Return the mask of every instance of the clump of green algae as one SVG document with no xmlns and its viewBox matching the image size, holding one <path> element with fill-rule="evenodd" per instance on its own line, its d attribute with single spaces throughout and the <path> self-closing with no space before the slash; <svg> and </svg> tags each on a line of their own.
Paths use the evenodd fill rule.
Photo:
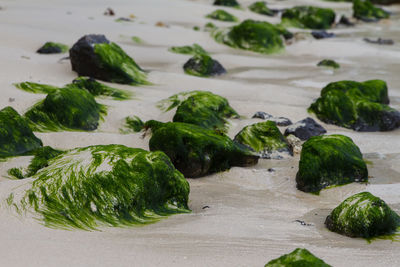
<svg viewBox="0 0 400 267">
<path fill-rule="evenodd" d="M 226 11 L 221 9 L 219 9 L 207 15 L 206 16 L 206 17 L 211 19 L 223 21 L 228 22 L 235 22 L 239 21 L 238 18 Z"/>
<path fill-rule="evenodd" d="M 390 14 L 384 10 L 375 6 L 368 0 L 354 0 L 353 3 L 353 16 L 358 19 L 366 21 L 376 21 L 376 20 L 389 18 Z"/>
<path fill-rule="evenodd" d="M 336 69 L 340 68 L 340 65 L 338 63 L 333 60 L 327 59 L 325 59 L 321 61 L 316 65 L 319 66 L 330 67 Z"/>
<path fill-rule="evenodd" d="M 331 267 L 331 266 L 327 264 L 322 260 L 318 258 L 311 253 L 306 249 L 302 249 L 298 248 L 292 252 L 288 254 L 286 254 L 276 259 L 272 260 L 265 265 L 265 267 L 320 267 Z"/>
<path fill-rule="evenodd" d="M 326 8 L 322 8 L 311 6 L 298 6 L 285 10 L 282 14 L 282 25 L 290 27 L 304 28 L 315 29 L 326 29 L 330 28 L 335 21 L 335 13 L 332 9 Z"/>
<path fill-rule="evenodd" d="M 197 44 L 193 44 L 192 46 L 179 46 L 181 47 L 175 46 L 174 46 L 168 49 L 170 50 L 168 51 L 181 54 L 188 54 L 192 55 L 203 54 L 208 54 L 201 46 Z"/>
<path fill-rule="evenodd" d="M 274 12 L 270 10 L 267 6 L 267 3 L 264 1 L 259 1 L 255 2 L 248 7 L 251 11 L 258 14 L 270 16 L 274 16 Z"/>
</svg>

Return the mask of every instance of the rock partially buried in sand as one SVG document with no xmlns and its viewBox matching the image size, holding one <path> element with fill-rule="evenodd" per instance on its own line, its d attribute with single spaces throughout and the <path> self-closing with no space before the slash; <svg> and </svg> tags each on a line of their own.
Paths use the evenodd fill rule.
<svg viewBox="0 0 400 267">
<path fill-rule="evenodd" d="M 183 68 L 185 72 L 185 73 L 196 76 L 203 77 L 208 77 L 221 75 L 226 73 L 226 71 L 224 67 L 216 60 L 215 60 L 210 56 L 206 54 L 196 54 L 195 56 L 191 58 L 184 64 Z"/>
<path fill-rule="evenodd" d="M 330 67 L 336 69 L 340 68 L 340 66 L 336 61 L 328 59 L 325 59 L 321 61 L 317 64 L 317 66 Z"/>
<path fill-rule="evenodd" d="M 284 135 L 287 136 L 292 134 L 293 135 L 299 138 L 304 141 L 307 140 L 313 136 L 318 136 L 323 134 L 327 132 L 324 128 L 313 119 L 309 117 L 307 117 L 307 118 L 297 122 L 286 129 Z"/>
<path fill-rule="evenodd" d="M 318 258 L 311 253 L 306 249 L 302 249 L 298 248 L 289 254 L 286 254 L 276 259 L 272 260 L 265 265 L 265 267 L 301 267 L 331 267 L 331 266 L 327 264 L 322 260 Z"/>
<path fill-rule="evenodd" d="M 37 50 L 37 53 L 42 54 L 50 54 L 65 53 L 68 51 L 69 47 L 66 45 L 59 43 L 50 42 L 46 42 L 42 47 Z"/>
<path fill-rule="evenodd" d="M 252 117 L 252 118 L 267 119 L 272 118 L 273 116 L 267 113 L 262 111 L 259 111 L 255 113 Z"/>
<path fill-rule="evenodd" d="M 323 136 L 316 136 L 312 137 L 303 144 L 299 165 L 299 170 L 296 176 L 297 187 L 300 191 L 317 193 L 321 190 L 329 186 L 342 185 L 354 182 L 366 182 L 368 179 L 368 171 L 359 148 L 353 142 L 351 138 L 341 135 L 325 135 Z"/>
<path fill-rule="evenodd" d="M 191 46 L 183 46 L 179 47 L 175 46 L 168 49 L 170 52 L 182 54 L 188 54 L 192 55 L 203 54 L 208 54 L 206 50 L 199 45 L 198 44 L 194 44 Z"/>
<path fill-rule="evenodd" d="M 310 106 L 309 111 L 315 113 L 319 119 L 327 123 L 335 124 L 346 128 L 350 128 L 359 131 L 389 131 L 400 127 L 400 112 L 386 105 L 389 103 L 387 86 L 385 82 L 381 80 L 371 80 L 362 83 L 353 81 L 341 81 L 328 84 L 321 92 L 321 96 Z"/>
<path fill-rule="evenodd" d="M 272 121 L 278 126 L 288 126 L 292 124 L 291 120 L 287 118 L 283 117 L 275 117 L 267 113 L 262 111 L 259 111 L 255 113 L 252 118 L 257 118 Z"/>
<path fill-rule="evenodd" d="M 66 228 L 95 229 L 101 226 L 123 226 L 155 222 L 165 215 L 189 211 L 187 205 L 189 190 L 189 185 L 181 173 L 176 170 L 167 156 L 161 152 L 150 152 L 140 149 L 127 147 L 120 145 L 99 145 L 73 149 L 48 160 L 47 166 L 37 171 L 32 177 L 31 187 L 20 202 L 14 202 L 21 210 L 33 209 L 40 214 L 46 226 L 57 228 Z"/>
<path fill-rule="evenodd" d="M 375 40 L 367 38 L 364 38 L 363 40 L 368 43 L 376 44 L 381 45 L 393 45 L 394 43 L 395 42 L 391 39 L 385 39 L 379 38 Z"/>
<path fill-rule="evenodd" d="M 220 6 L 237 7 L 239 7 L 240 6 L 238 2 L 235 0 L 215 0 L 213 5 Z"/>
<path fill-rule="evenodd" d="M 264 1 L 257 1 L 259 2 L 255 2 L 248 7 L 249 9 L 250 10 L 255 13 L 268 16 L 273 16 L 277 13 L 267 7 L 267 3 Z"/>
<path fill-rule="evenodd" d="M 370 22 L 377 21 L 377 20 L 389 18 L 390 14 L 384 10 L 380 8 L 376 7 L 368 0 L 354 0 L 353 3 L 353 16 L 356 18 L 366 22 Z"/>
<path fill-rule="evenodd" d="M 246 20 L 241 23 L 231 28 L 225 29 L 218 29 L 211 32 L 217 42 L 223 43 L 234 48 L 238 48 L 253 51 L 255 52 L 268 54 L 280 51 L 285 48 L 281 35 L 285 38 L 292 38 L 293 35 L 284 28 L 280 26 L 271 24 L 263 21 Z"/>
<path fill-rule="evenodd" d="M 12 107 L 8 106 L 0 110 L 0 158 L 5 157 L 16 156 L 33 150 L 38 148 L 42 146 L 42 141 L 34 135 L 31 129 L 27 120 L 19 115 Z"/>
<path fill-rule="evenodd" d="M 238 18 L 224 10 L 218 9 L 211 13 L 206 16 L 206 17 L 211 19 L 223 21 L 228 22 L 235 22 L 239 21 Z"/>
<path fill-rule="evenodd" d="M 105 107 L 97 103 L 92 95 L 88 91 L 73 87 L 71 88 L 63 88 L 55 90 L 49 93 L 45 99 L 34 106 L 25 113 L 25 117 L 29 119 L 32 123 L 32 126 L 38 131 L 80 130 L 91 131 L 97 129 L 100 120 L 105 111 Z"/>
<path fill-rule="evenodd" d="M 318 30 L 316 31 L 312 31 L 311 34 L 315 39 L 322 39 L 331 38 L 335 37 L 335 34 L 334 33 L 330 33 L 324 30 Z"/>
<path fill-rule="evenodd" d="M 354 195 L 346 199 L 337 207 L 336 207 L 326 219 L 325 224 L 329 230 L 351 237 L 359 237 L 370 238 L 382 235 L 392 234 L 400 225 L 400 216 L 391 209 L 384 201 L 368 192 L 363 192 Z"/>
<path fill-rule="evenodd" d="M 300 28 L 319 29 L 329 29 L 335 21 L 335 13 L 332 9 L 315 7 L 313 6 L 299 6 L 284 10 L 282 14 L 282 25 Z"/>
<path fill-rule="evenodd" d="M 246 126 L 235 136 L 234 141 L 249 147 L 257 153 L 258 153 L 261 158 L 272 158 L 277 159 L 282 158 L 283 155 L 292 155 L 292 151 L 289 147 L 289 145 L 284 137 L 279 130 L 274 122 L 270 121 L 266 121 Z"/>
<path fill-rule="evenodd" d="M 73 47 L 69 50 L 72 70 L 76 71 L 80 76 L 86 76 L 95 78 L 100 80 L 117 83 L 134 85 L 137 84 L 148 84 L 146 73 L 137 65 L 135 61 L 126 54 L 117 44 L 108 41 L 104 35 L 85 35 L 75 43 Z"/>
<path fill-rule="evenodd" d="M 299 154 L 301 152 L 302 148 L 302 144 L 303 142 L 297 137 L 291 134 L 287 136 L 286 135 L 286 139 L 288 143 L 290 148 L 293 152 L 295 154 Z"/>
<path fill-rule="evenodd" d="M 228 136 L 191 124 L 175 122 L 162 123 L 155 121 L 149 121 L 145 123 L 145 128 L 151 128 L 152 132 L 152 136 L 149 142 L 150 151 L 160 150 L 167 154 L 176 168 L 180 171 L 187 177 L 195 178 L 209 174 L 226 170 L 234 166 L 249 166 L 258 163 L 258 156 L 254 155 L 248 148 L 232 141 Z"/>
</svg>

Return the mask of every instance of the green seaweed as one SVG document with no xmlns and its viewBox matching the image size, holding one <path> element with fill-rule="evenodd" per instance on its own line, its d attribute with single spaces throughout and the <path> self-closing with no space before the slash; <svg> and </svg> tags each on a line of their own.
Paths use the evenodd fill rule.
<svg viewBox="0 0 400 267">
<path fill-rule="evenodd" d="M 193 29 L 195 31 L 200 31 L 200 27 L 198 26 L 194 26 Z"/>
<path fill-rule="evenodd" d="M 331 83 L 322 89 L 321 95 L 309 108 L 309 112 L 315 113 L 319 119 L 327 123 L 335 124 L 346 128 L 350 128 L 359 131 L 387 131 L 392 130 L 400 126 L 400 116 L 399 112 L 388 106 L 389 102 L 387 84 L 381 80 L 371 80 L 362 83 L 351 81 L 342 81 Z"/>
<path fill-rule="evenodd" d="M 271 121 L 262 122 L 246 126 L 234 137 L 234 141 L 240 143 L 249 147 L 258 153 L 259 153 L 260 157 L 270 158 L 272 153 L 279 152 L 284 152 L 292 154 L 288 144 L 285 138 L 279 130 L 275 122 Z"/>
<path fill-rule="evenodd" d="M 220 6 L 235 7 L 240 7 L 239 3 L 235 0 L 215 0 L 214 3 L 214 5 Z"/>
<path fill-rule="evenodd" d="M 330 67 L 336 69 L 340 68 L 340 65 L 338 63 L 333 60 L 327 59 L 325 59 L 321 61 L 316 65 L 319 66 Z"/>
<path fill-rule="evenodd" d="M 133 132 L 139 132 L 143 130 L 144 128 L 144 123 L 138 116 L 135 116 L 131 117 L 126 117 L 125 120 L 125 128 L 127 128 L 133 130 Z"/>
<path fill-rule="evenodd" d="M 228 29 L 217 29 L 211 32 L 212 35 L 217 42 L 225 44 L 234 48 L 237 48 L 267 54 L 278 52 L 284 49 L 284 44 L 281 35 L 288 36 L 287 30 L 280 26 L 275 25 L 262 21 L 246 20 L 241 23 Z"/>
<path fill-rule="evenodd" d="M 106 111 L 105 106 L 97 103 L 92 95 L 88 91 L 73 87 L 68 87 L 66 88 L 58 89 L 48 94 L 44 100 L 39 102 L 26 112 L 24 116 L 31 121 L 31 127 L 37 131 L 49 131 L 72 130 L 81 130 L 90 131 L 95 130 Z"/>
<path fill-rule="evenodd" d="M 255 2 L 248 7 L 251 11 L 258 14 L 270 16 L 274 16 L 274 12 L 270 10 L 267 6 L 267 3 L 264 1 L 259 1 Z"/>
<path fill-rule="evenodd" d="M 8 170 L 7 173 L 9 175 L 12 177 L 14 177 L 18 179 L 23 179 L 24 177 L 23 173 L 21 168 L 12 168 Z"/>
<path fill-rule="evenodd" d="M 382 19 L 389 18 L 390 14 L 384 10 L 380 8 L 376 7 L 368 0 L 354 0 L 353 3 L 353 16 L 358 19 L 360 19 L 366 21 L 372 21 Z"/>
<path fill-rule="evenodd" d="M 311 6 L 298 6 L 285 10 L 282 14 L 282 25 L 289 27 L 305 28 L 314 29 L 329 29 L 335 21 L 335 13 L 332 9 L 326 8 L 322 8 Z"/>
<path fill-rule="evenodd" d="M 206 14 L 206 18 L 208 18 L 221 21 L 230 22 L 235 22 L 239 21 L 238 18 L 226 11 L 221 9 L 218 9 L 207 15 Z"/>
<path fill-rule="evenodd" d="M 177 47 L 179 46 L 174 46 L 168 49 L 168 51 L 175 53 L 184 54 L 196 55 L 199 54 L 208 54 L 201 46 L 197 44 L 193 44 L 192 46 L 183 46 Z"/>
<path fill-rule="evenodd" d="M 226 170 L 233 166 L 249 166 L 257 163 L 258 159 L 249 149 L 239 144 L 234 142 L 226 135 L 191 124 L 176 122 L 163 123 L 155 121 L 149 121 L 145 123 L 145 128 L 151 128 L 152 132 L 152 136 L 149 142 L 149 147 L 151 151 L 161 150 L 167 154 L 176 168 L 180 171 L 187 177 L 200 177 L 212 173 Z"/>
<path fill-rule="evenodd" d="M 23 83 L 18 83 L 14 84 L 17 88 L 31 93 L 36 93 L 47 94 L 56 90 L 60 88 L 55 86 L 50 85 L 37 83 L 29 82 L 21 82 Z"/>
<path fill-rule="evenodd" d="M 205 24 L 204 29 L 206 31 L 212 31 L 216 29 L 217 28 L 216 25 L 211 22 L 209 22 Z"/>
<path fill-rule="evenodd" d="M 99 145 L 73 149 L 48 161 L 48 166 L 39 170 L 32 177 L 31 188 L 26 191 L 22 199 L 15 203 L 23 212 L 32 209 L 39 214 L 39 218 L 47 227 L 68 229 L 75 228 L 90 230 L 105 226 L 126 226 L 154 222 L 167 215 L 185 212 L 189 212 L 187 203 L 189 191 L 189 185 L 181 173 L 176 170 L 167 156 L 161 152 L 150 152 L 140 149 L 127 147 L 120 145 Z"/>
<path fill-rule="evenodd" d="M 143 44 L 144 42 L 141 38 L 137 36 L 134 36 L 130 39 L 137 44 Z"/>
<path fill-rule="evenodd" d="M 311 253 L 306 249 L 297 248 L 292 252 L 290 254 L 286 254 L 276 259 L 272 260 L 265 265 L 265 267 L 331 267 L 331 266 L 327 264 L 322 260 L 318 258 Z"/>
<path fill-rule="evenodd" d="M 61 43 L 51 42 L 47 42 L 37 51 L 43 51 L 45 54 L 47 50 L 48 51 L 52 51 L 52 53 L 65 53 L 69 50 L 69 46 L 66 45 Z"/>
<path fill-rule="evenodd" d="M 359 148 L 353 142 L 351 138 L 341 135 L 324 135 L 322 136 L 314 136 L 307 140 L 303 145 L 301 153 L 298 172 L 296 178 L 297 188 L 305 192 L 319 192 L 320 190 L 332 185 L 341 185 L 356 182 L 366 182 L 368 179 L 368 170 Z"/>
<path fill-rule="evenodd" d="M 192 75 L 200 77 L 209 77 L 219 75 L 225 73 L 226 73 L 226 71 L 219 62 L 213 59 L 210 55 L 206 54 L 196 54 L 184 64 L 183 68 L 186 74 Z"/>
<path fill-rule="evenodd" d="M 10 157 L 22 154 L 33 150 L 42 146 L 42 141 L 33 134 L 32 130 L 29 125 L 29 121 L 24 118 L 18 114 L 19 113 L 9 106 L 0 110 L 0 158 Z"/>
<path fill-rule="evenodd" d="M 325 222 L 326 225 L 329 230 L 351 237 L 359 237 L 370 238 L 382 235 L 391 234 L 397 230 L 400 225 L 400 216 L 391 209 L 384 201 L 368 192 L 362 192 L 352 196 L 343 201 L 339 206 L 335 208 L 327 218 Z"/>
</svg>

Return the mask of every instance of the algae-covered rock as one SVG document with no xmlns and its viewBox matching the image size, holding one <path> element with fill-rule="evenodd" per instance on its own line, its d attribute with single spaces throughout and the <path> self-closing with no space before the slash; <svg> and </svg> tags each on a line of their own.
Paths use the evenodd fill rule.
<svg viewBox="0 0 400 267">
<path fill-rule="evenodd" d="M 282 21 L 283 25 L 285 25 L 293 27 L 315 29 L 326 29 L 330 28 L 335 21 L 335 13 L 332 9 L 326 8 L 322 8 L 311 6 L 298 6 L 285 10 L 282 14 Z"/>
<path fill-rule="evenodd" d="M 333 60 L 327 59 L 325 59 L 321 61 L 316 65 L 319 66 L 330 67 L 336 69 L 340 68 L 340 65 L 338 63 Z"/>
<path fill-rule="evenodd" d="M 240 143 L 249 147 L 259 154 L 263 158 L 281 158 L 282 153 L 292 155 L 292 152 L 285 138 L 281 133 L 274 122 L 270 121 L 266 121 L 246 126 L 235 136 L 234 141 Z"/>
<path fill-rule="evenodd" d="M 117 44 L 108 41 L 104 35 L 85 35 L 75 43 L 73 47 L 69 51 L 72 68 L 75 71 L 81 76 L 86 76 L 95 78 L 100 80 L 124 84 L 129 84 L 133 85 L 138 84 L 148 84 L 146 73 L 137 65 L 135 61 L 124 52 Z"/>
<path fill-rule="evenodd" d="M 19 115 L 13 108 L 8 106 L 0 110 L 0 157 L 6 157 L 19 155 L 33 150 L 42 146 L 42 141 L 35 136 L 32 131 L 27 120 Z"/>
<path fill-rule="evenodd" d="M 400 225 L 400 216 L 391 209 L 384 201 L 368 192 L 363 192 L 354 195 L 346 199 L 337 207 L 336 207 L 326 219 L 325 224 L 329 230 L 351 237 L 360 237 L 369 238 L 393 233 Z"/>
<path fill-rule="evenodd" d="M 210 56 L 206 54 L 196 54 L 185 63 L 183 67 L 185 73 L 196 76 L 205 77 L 216 76 L 221 75 L 226 73 L 226 71 L 224 67 L 216 60 L 215 60 Z"/>
<path fill-rule="evenodd" d="M 215 0 L 214 3 L 214 5 L 221 6 L 235 7 L 239 7 L 240 6 L 238 2 L 235 0 Z"/>
<path fill-rule="evenodd" d="M 387 105 L 389 102 L 387 86 L 385 82 L 381 80 L 372 80 L 364 82 L 346 81 L 341 81 L 328 84 L 321 92 L 321 96 L 310 106 L 309 111 L 315 113 L 319 119 L 327 123 L 335 124 L 346 128 L 350 128 L 359 131 L 388 131 L 400 127 L 400 112 L 395 110 Z"/>
<path fill-rule="evenodd" d="M 213 31 L 212 34 L 216 41 L 225 44 L 234 48 L 238 48 L 266 54 L 277 52 L 284 48 L 284 43 L 281 37 L 289 37 L 291 33 L 282 27 L 262 21 L 246 20 L 241 23 L 228 29 L 218 29 Z"/>
<path fill-rule="evenodd" d="M 59 43 L 50 42 L 46 42 L 42 47 L 37 50 L 37 53 L 42 54 L 50 54 L 65 53 L 68 51 L 69 47 L 66 45 Z"/>
<path fill-rule="evenodd" d="M 353 16 L 358 19 L 368 22 L 375 21 L 382 19 L 389 18 L 390 14 L 384 10 L 380 8 L 376 7 L 368 0 L 354 0 L 353 3 Z"/>
<path fill-rule="evenodd" d="M 248 7 L 251 11 L 262 15 L 273 16 L 275 15 L 275 12 L 274 12 L 267 7 L 267 3 L 264 1 L 257 1 L 259 2 L 255 2 Z"/>
<path fill-rule="evenodd" d="M 311 253 L 306 249 L 302 249 L 298 248 L 289 254 L 286 254 L 276 259 L 272 260 L 265 265 L 265 267 L 331 267 L 331 266 L 327 264 L 322 260 L 318 258 Z"/>
<path fill-rule="evenodd" d="M 84 130 L 91 131 L 97 129 L 100 120 L 105 112 L 105 107 L 97 103 L 92 95 L 88 91 L 73 87 L 69 88 L 68 87 L 55 90 L 49 93 L 43 101 L 41 101 L 25 113 L 25 117 L 29 119 L 33 123 L 32 127 L 39 131 L 77 130 Z"/>
<path fill-rule="evenodd" d="M 308 140 L 310 137 L 315 136 L 321 135 L 327 132 L 324 128 L 313 119 L 309 117 L 307 117 L 307 118 L 297 122 L 286 129 L 284 135 L 287 136 L 292 134 L 293 135 L 301 139 L 302 140 Z"/>
<path fill-rule="evenodd" d="M 329 186 L 347 184 L 353 182 L 364 182 L 368 180 L 368 171 L 359 148 L 353 142 L 351 138 L 341 135 L 325 135 L 321 136 L 316 136 L 312 137 L 303 144 L 299 165 L 299 169 L 296 176 L 297 188 L 302 191 L 309 192 L 318 192 L 322 189 Z"/>
<path fill-rule="evenodd" d="M 197 44 L 193 44 L 192 46 L 183 46 L 179 47 L 175 46 L 168 49 L 171 52 L 182 54 L 188 54 L 192 55 L 203 54 L 208 54 L 201 46 Z"/>
<path fill-rule="evenodd" d="M 191 124 L 176 122 L 160 123 L 162 122 L 148 121 L 145 126 L 152 129 L 152 136 L 149 142 L 149 146 L 151 151 L 161 150 L 167 154 L 177 169 L 183 173 L 187 177 L 200 177 L 212 173 L 226 170 L 233 166 L 247 166 L 256 164 L 259 158 L 251 152 L 248 148 L 234 142 L 226 135 Z"/>
<path fill-rule="evenodd" d="M 101 226 L 121 226 L 153 222 L 169 214 L 188 211 L 187 205 L 189 190 L 189 185 L 181 173 L 176 170 L 167 156 L 161 152 L 149 152 L 141 149 L 131 148 L 120 145 L 100 145 L 74 149 L 50 159 L 46 167 L 39 170 L 32 177 L 31 187 L 20 201 L 15 203 L 20 210 L 34 209 L 44 221 L 46 226 L 58 228 L 70 228 L 95 229 Z"/>
<path fill-rule="evenodd" d="M 226 11 L 221 9 L 219 9 L 207 15 L 206 16 L 206 17 L 211 19 L 223 21 L 228 22 L 235 22 L 239 21 L 238 18 Z"/>
</svg>

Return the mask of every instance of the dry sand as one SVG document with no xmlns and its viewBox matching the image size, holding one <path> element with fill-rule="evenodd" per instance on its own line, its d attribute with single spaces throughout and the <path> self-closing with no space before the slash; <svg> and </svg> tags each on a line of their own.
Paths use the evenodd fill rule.
<svg viewBox="0 0 400 267">
<path fill-rule="evenodd" d="M 96 0 L 87 1 L 69 0 L 1 0 L 0 5 L 0 85 L 1 91 L 0 108 L 10 105 L 21 113 L 44 96 L 22 92 L 14 87 L 12 83 L 28 81 L 60 85 L 68 83 L 76 77 L 68 61 L 58 61 L 64 55 L 39 55 L 34 52 L 46 41 L 55 41 L 71 45 L 84 34 L 101 33 L 119 44 L 144 68 L 150 71 L 149 79 L 155 85 L 133 87 L 119 85 L 115 86 L 135 92 L 137 98 L 127 101 L 100 100 L 111 107 L 105 121 L 95 133 L 36 133 L 48 145 L 63 149 L 89 145 L 118 143 L 134 147 L 147 148 L 147 141 L 138 134 L 122 135 L 119 131 L 125 116 L 136 115 L 144 119 L 172 120 L 173 111 L 163 113 L 154 106 L 158 101 L 180 91 L 197 90 L 208 90 L 226 97 L 237 111 L 248 118 L 260 110 L 296 121 L 309 116 L 305 110 L 328 82 L 346 79 L 357 80 L 382 79 L 388 82 L 391 105 L 400 110 L 400 15 L 395 13 L 391 20 L 370 24 L 361 24 L 354 28 L 333 29 L 339 38 L 316 41 L 310 36 L 287 47 L 284 53 L 269 56 L 234 50 L 214 42 L 206 32 L 192 30 L 192 26 L 203 26 L 207 21 L 204 16 L 214 10 L 211 0 L 116 0 L 112 1 Z M 369 244 L 364 239 L 353 239 L 329 232 L 322 225 L 327 214 L 345 198 L 366 189 L 384 200 L 400 213 L 400 131 L 381 133 L 360 133 L 324 124 L 329 133 L 339 133 L 351 136 L 370 162 L 369 169 L 372 177 L 369 185 L 352 184 L 323 191 L 319 197 L 295 190 L 295 178 L 299 157 L 283 160 L 262 160 L 254 168 L 233 168 L 229 171 L 190 181 L 191 188 L 190 201 L 191 214 L 172 216 L 157 223 L 140 227 L 120 228 L 105 228 L 95 232 L 54 230 L 42 226 L 38 220 L 15 215 L 3 204 L 0 210 L 0 266 L 262 266 L 270 260 L 299 247 L 304 247 L 334 266 L 400 266 L 400 243 L 380 239 Z M 182 66 L 189 57 L 168 52 L 168 47 L 175 45 L 187 45 L 199 43 L 227 68 L 228 75 L 212 79 L 197 78 L 183 74 Z M 9 168 L 28 164 L 30 157 L 19 157 L 6 162 L 0 162 L 0 197 L 3 202 L 10 192 L 27 182 L 7 179 L 6 172 Z M 278 8 L 302 3 L 333 7 L 340 14 L 351 15 L 351 3 L 296 1 L 269 1 L 272 7 Z M 391 46 L 378 46 L 362 42 L 362 37 L 376 37 L 393 38 L 397 44 Z M 278 19 L 257 15 L 246 10 L 227 9 L 241 19 L 249 18 L 262 19 L 276 23 Z M 334 71 L 315 67 L 323 58 L 332 58 L 339 62 L 343 68 Z M 233 120 L 229 135 L 233 136 L 245 125 L 255 121 L 250 119 Z M 134 22 L 116 23 L 114 19 L 121 16 L 126 17 L 133 13 L 136 17 Z M 102 14 L 109 5 L 116 11 L 116 17 L 107 17 Z M 139 36 L 145 43 L 138 45 L 130 40 L 130 36 Z M 155 27 L 157 21 L 165 23 L 169 28 Z M 304 226 L 294 220 L 303 220 L 312 225 Z M 389 7 L 393 12 L 399 12 L 400 7 Z M 229 23 L 215 22 L 219 25 L 230 25 Z M 274 168 L 276 172 L 267 172 L 268 168 Z M 246 6 L 253 1 L 243 1 Z"/>
</svg>

